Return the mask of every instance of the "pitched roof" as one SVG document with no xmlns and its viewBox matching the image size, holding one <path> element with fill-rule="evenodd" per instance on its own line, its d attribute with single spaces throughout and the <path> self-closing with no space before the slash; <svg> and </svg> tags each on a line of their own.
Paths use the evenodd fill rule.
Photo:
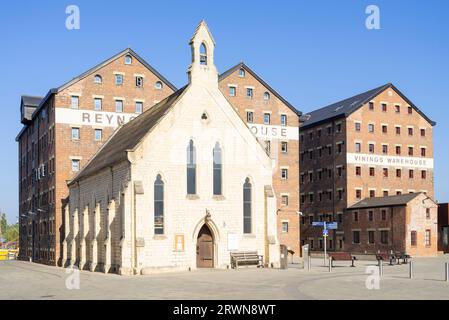
<svg viewBox="0 0 449 320">
<path fill-rule="evenodd" d="M 196 29 L 193 35 L 190 40 L 190 42 L 191 44 L 194 40 L 201 26 L 204 26 L 206 30 L 214 45 L 216 44 L 214 39 L 204 19 L 202 20 L 201 20 Z"/>
<path fill-rule="evenodd" d="M 50 89 L 44 98 L 43 98 L 34 114 L 37 114 L 38 112 L 51 96 L 63 90 L 69 86 L 75 83 L 92 74 L 101 68 L 115 60 L 127 54 L 131 55 L 135 58 L 160 79 L 174 91 L 178 89 L 158 72 L 141 57 L 135 52 L 130 48 L 126 48 L 128 49 L 123 50 L 117 54 L 110 58 L 102 62 L 90 69 L 69 81 L 58 87 Z"/>
<path fill-rule="evenodd" d="M 73 183 L 91 175 L 105 168 L 119 163 L 123 161 L 127 160 L 127 151 L 134 149 L 140 142 L 159 122 L 168 112 L 185 90 L 185 86 L 146 111 L 131 121 L 118 128 L 105 143 L 89 161 L 85 167 L 79 172 L 69 184 Z"/>
<path fill-rule="evenodd" d="M 110 58 L 102 62 L 90 69 L 57 88 L 58 92 L 62 90 L 74 83 L 92 74 L 106 65 L 119 58 L 128 54 L 132 55 L 135 58 L 160 79 L 174 91 L 178 89 L 157 71 L 141 57 L 135 52 L 131 48 L 127 48 Z"/>
<path fill-rule="evenodd" d="M 389 83 L 362 93 L 319 109 L 313 111 L 304 115 L 307 118 L 300 129 L 303 129 L 335 119 L 343 117 L 347 117 L 388 88 L 392 88 L 394 90 L 412 107 L 432 125 L 437 124 L 431 120 L 416 106 L 392 84 Z"/>
<path fill-rule="evenodd" d="M 237 70 L 242 68 L 246 71 L 248 72 L 270 91 L 297 115 L 300 116 L 303 114 L 298 110 L 286 100 L 275 90 L 269 85 L 261 78 L 250 68 L 243 62 L 242 62 L 238 64 L 219 75 L 219 81 L 221 81 L 228 77 L 231 74 Z"/>
<path fill-rule="evenodd" d="M 399 206 L 403 206 L 405 205 L 418 196 L 423 193 L 408 193 L 410 194 L 397 195 L 393 196 L 381 197 L 366 198 L 362 200 L 347 208 L 347 210 L 351 210 L 367 208 L 384 207 Z"/>
</svg>

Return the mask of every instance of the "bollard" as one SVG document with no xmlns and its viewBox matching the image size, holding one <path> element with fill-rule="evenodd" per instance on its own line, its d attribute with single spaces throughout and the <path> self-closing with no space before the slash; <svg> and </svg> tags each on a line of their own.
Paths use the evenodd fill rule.
<svg viewBox="0 0 449 320">
<path fill-rule="evenodd" d="M 330 259 L 329 261 L 329 272 L 333 271 L 332 270 L 332 263 Z"/>
<path fill-rule="evenodd" d="M 449 263 L 445 263 L 445 281 L 448 282 L 449 282 Z"/>
<path fill-rule="evenodd" d="M 383 261 L 381 260 L 379 260 L 379 276 L 382 277 L 383 275 Z"/>
<path fill-rule="evenodd" d="M 413 279 L 414 276 L 413 271 L 413 263 L 411 260 L 409 263 L 409 278 L 412 279 Z"/>
<path fill-rule="evenodd" d="M 308 270 L 311 270 L 311 258 L 312 257 L 308 256 L 307 263 Z"/>
</svg>

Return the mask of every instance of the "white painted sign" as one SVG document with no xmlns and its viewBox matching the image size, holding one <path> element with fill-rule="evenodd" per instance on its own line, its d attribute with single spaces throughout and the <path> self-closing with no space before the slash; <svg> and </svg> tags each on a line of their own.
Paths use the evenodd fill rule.
<svg viewBox="0 0 449 320">
<path fill-rule="evenodd" d="M 66 108 L 56 108 L 56 123 L 66 124 L 73 125 L 81 125 L 104 127 L 117 127 L 128 122 L 132 120 L 138 116 L 138 114 L 123 113 L 105 112 L 101 111 L 81 110 L 72 109 Z"/>
<path fill-rule="evenodd" d="M 366 165 L 374 165 L 390 167 L 402 167 L 424 169 L 433 169 L 434 163 L 434 158 L 403 157 L 397 156 L 385 156 L 379 155 L 369 154 L 347 153 L 347 164 Z"/>
<path fill-rule="evenodd" d="M 228 233 L 228 250 L 230 251 L 239 250 L 239 239 L 237 234 Z"/>
<path fill-rule="evenodd" d="M 248 123 L 247 125 L 256 137 L 260 138 L 269 139 L 292 140 L 299 140 L 299 129 L 296 127 L 278 126 L 268 125 L 252 124 Z"/>
</svg>

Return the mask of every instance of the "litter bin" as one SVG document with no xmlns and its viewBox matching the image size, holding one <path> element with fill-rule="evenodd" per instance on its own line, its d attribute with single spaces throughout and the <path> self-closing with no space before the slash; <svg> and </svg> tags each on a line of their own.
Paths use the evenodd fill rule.
<svg viewBox="0 0 449 320">
<path fill-rule="evenodd" d="M 288 250 L 287 246 L 283 245 L 280 245 L 280 268 L 283 269 L 287 269 L 288 263 Z"/>
</svg>

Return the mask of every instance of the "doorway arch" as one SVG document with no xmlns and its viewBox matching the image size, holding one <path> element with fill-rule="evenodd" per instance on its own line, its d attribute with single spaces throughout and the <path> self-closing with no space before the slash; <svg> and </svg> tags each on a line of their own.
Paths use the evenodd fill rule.
<svg viewBox="0 0 449 320">
<path fill-rule="evenodd" d="M 196 258 L 197 268 L 214 268 L 214 250 L 215 252 L 214 237 L 212 231 L 205 223 L 201 228 L 199 232 L 197 237 L 196 254 Z"/>
</svg>

